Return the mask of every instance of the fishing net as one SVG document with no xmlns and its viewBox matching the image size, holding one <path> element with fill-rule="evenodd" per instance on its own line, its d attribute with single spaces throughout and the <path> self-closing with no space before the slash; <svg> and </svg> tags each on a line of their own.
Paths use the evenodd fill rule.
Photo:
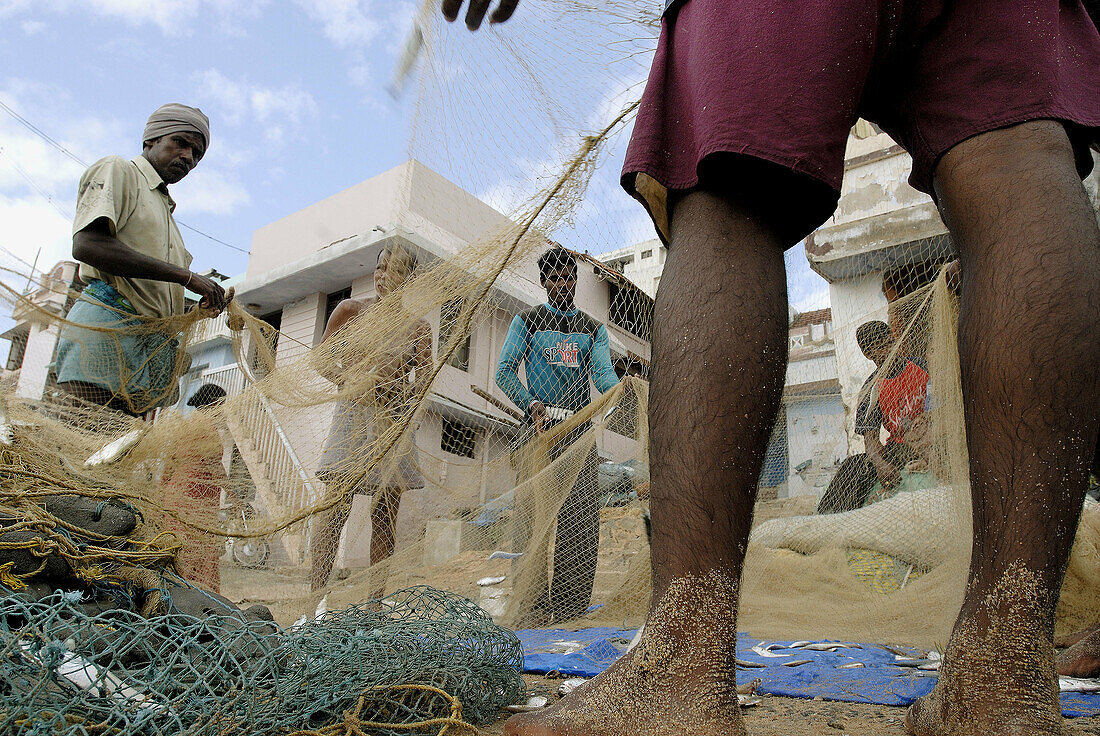
<svg viewBox="0 0 1100 736">
<path fill-rule="evenodd" d="M 514 701 L 525 689 L 518 668 L 522 657 L 518 639 L 465 599 L 426 587 L 412 588 L 284 629 L 253 608 L 243 611 L 168 574 L 159 580 L 165 613 L 150 616 L 101 604 L 98 613 L 81 593 L 53 592 L 36 601 L 29 594 L 7 591 L 0 610 L 4 622 L 0 662 L 5 682 L 0 699 L 0 722 L 8 733 L 109 734 L 219 734 L 246 729 L 250 733 L 326 733 L 346 724 L 377 734 L 477 732 L 468 725 L 492 720 L 502 705 Z M 171 596 L 205 599 L 203 617 L 182 613 L 171 600 Z"/>
<path fill-rule="evenodd" d="M 665 253 L 643 211 L 619 189 L 619 165 L 657 36 L 657 2 L 549 0 L 525 5 L 510 23 L 474 35 L 445 26 L 434 3 L 424 3 L 395 84 L 415 108 L 408 162 L 256 231 L 248 270 L 226 315 L 150 320 L 130 315 L 87 332 L 63 319 L 85 294 L 65 269 L 36 278 L 30 289 L 5 278 L 17 323 L 3 397 L 0 580 L 15 594 L 32 585 L 66 594 L 34 603 L 8 597 L 5 666 L 62 722 L 162 723 L 208 713 L 273 729 L 320 729 L 354 710 L 360 720 L 403 722 L 447 717 L 454 701 L 434 691 L 395 687 L 432 685 L 462 703 L 463 717 L 485 718 L 519 693 L 515 644 L 484 616 L 508 627 L 641 625 L 650 603 L 648 385 L 654 301 Z M 970 497 L 960 395 L 952 244 L 930 201 L 903 184 L 906 159 L 875 127 L 861 121 L 852 132 L 844 196 L 835 218 L 787 255 L 792 299 L 787 387 L 764 463 L 742 587 L 740 629 L 768 638 L 831 638 L 932 647 L 945 642 L 963 593 L 970 550 Z M 232 623 L 191 654 L 176 653 L 215 624 L 200 602 L 186 597 L 164 648 L 136 644 L 134 664 L 92 646 L 113 625 L 116 638 L 171 617 L 161 590 L 168 574 L 224 596 L 239 608 L 263 604 L 275 621 Z M 1100 621 L 1100 511 L 1087 506 L 1059 606 L 1060 631 Z M 57 386 L 58 336 L 81 346 L 86 373 L 116 372 L 122 401 L 106 409 Z M 149 701 L 74 690 L 57 678 L 74 656 L 112 674 Z M 548 285 L 573 279 L 577 312 L 545 305 Z M 827 284 L 805 270 L 806 259 L 827 281 L 832 309 L 795 308 Z M 135 352 L 161 356 L 157 372 L 119 358 Z M 876 433 L 890 471 L 868 459 L 866 444 Z M 573 254 L 543 273 L 537 259 L 563 247 Z M 127 613 L 80 614 L 73 606 L 106 602 Z M 427 585 L 475 602 L 485 616 L 456 598 L 406 591 Z M 875 322 L 876 344 L 856 340 L 864 325 Z M 194 683 L 203 666 L 220 685 Z M 130 416 L 157 404 L 153 421 Z M 484 664 L 457 661 L 473 650 Z M 28 272 L 11 260 L 8 274 Z"/>
</svg>

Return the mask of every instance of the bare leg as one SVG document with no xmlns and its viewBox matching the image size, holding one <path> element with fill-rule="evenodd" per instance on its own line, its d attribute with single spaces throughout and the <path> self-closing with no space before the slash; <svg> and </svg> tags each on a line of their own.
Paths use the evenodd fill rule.
<svg viewBox="0 0 1100 736">
<path fill-rule="evenodd" d="M 676 205 L 672 222 L 672 244 L 657 297 L 653 341 L 654 368 L 650 396 L 653 604 L 640 644 L 592 683 L 547 711 L 512 718 L 505 733 L 526 735 L 657 734 L 728 735 L 745 734 L 737 704 L 734 668 L 738 587 L 757 483 L 769 435 L 777 414 L 787 355 L 786 288 L 781 239 L 757 218 L 733 203 L 735 198 L 702 192 L 689 194 Z"/>
<path fill-rule="evenodd" d="M 911 733 L 923 735 L 1063 734 L 1053 656 L 1054 612 L 1080 511 L 1100 415 L 1100 319 L 1100 234 L 1083 188 L 1075 172 L 1072 151 L 1061 124 L 1039 120 L 975 137 L 949 151 L 936 169 L 935 182 L 946 221 L 960 249 L 963 277 L 959 340 L 973 507 L 974 537 L 968 587 L 935 692 L 911 707 L 906 722 Z"/>
<path fill-rule="evenodd" d="M 1100 677 L 1100 624 L 1092 629 L 1080 632 L 1080 637 L 1066 650 L 1059 655 L 1056 660 L 1057 671 L 1059 675 L 1090 678 Z"/>
<path fill-rule="evenodd" d="M 318 531 L 313 537 L 311 544 L 311 568 L 310 575 L 311 591 L 317 591 L 326 587 L 333 568 L 342 530 L 348 518 L 351 508 L 350 503 L 341 503 L 331 509 L 322 522 Z"/>
<path fill-rule="evenodd" d="M 396 520 L 400 502 L 401 492 L 391 490 L 379 490 L 377 499 L 371 510 L 372 527 L 370 549 L 370 562 L 372 568 L 392 555 L 395 547 L 396 539 Z M 372 598 L 380 598 L 384 595 L 385 583 L 385 574 L 383 570 L 381 580 L 376 582 L 375 589 L 372 593 Z"/>
</svg>

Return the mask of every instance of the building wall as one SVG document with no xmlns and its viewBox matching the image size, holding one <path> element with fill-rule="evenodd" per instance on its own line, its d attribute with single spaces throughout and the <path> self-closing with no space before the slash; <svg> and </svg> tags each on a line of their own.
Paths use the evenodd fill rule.
<svg viewBox="0 0 1100 736">
<path fill-rule="evenodd" d="M 55 323 L 47 324 L 32 322 L 29 326 L 27 345 L 15 395 L 21 398 L 37 400 L 42 399 L 48 383 L 61 326 Z"/>
<path fill-rule="evenodd" d="M 250 278 L 287 264 L 336 242 L 370 230 L 376 226 L 394 222 L 400 209 L 408 172 L 405 164 L 373 177 L 256 230 L 253 237 L 246 278 Z"/>
<path fill-rule="evenodd" d="M 872 320 L 887 321 L 887 303 L 881 289 L 882 275 L 880 271 L 830 284 L 830 295 L 836 327 L 835 334 L 837 375 L 841 385 L 841 395 L 848 412 L 845 428 L 854 452 L 862 451 L 862 437 L 854 433 L 855 410 L 860 389 L 876 366 L 863 355 L 856 342 L 855 333 L 859 325 Z"/>
<path fill-rule="evenodd" d="M 799 384 L 812 383 L 831 380 L 837 378 L 837 371 L 834 351 L 826 350 L 820 353 L 814 354 L 801 359 L 792 358 L 788 364 L 786 378 L 786 386 L 795 386 Z"/>
<path fill-rule="evenodd" d="M 415 160 L 411 160 L 293 213 L 255 231 L 246 276 L 251 278 L 293 262 L 331 245 L 379 228 L 404 227 L 443 246 L 453 252 L 507 226 L 509 221 L 500 213 Z"/>
<path fill-rule="evenodd" d="M 598 260 L 618 270 L 652 298 L 656 297 L 656 292 L 666 259 L 667 249 L 658 239 L 650 239 L 597 256 Z"/>
<path fill-rule="evenodd" d="M 845 419 L 845 408 L 839 396 L 802 400 L 793 400 L 786 403 L 786 424 L 790 473 L 788 479 L 786 493 L 788 497 L 803 495 L 821 495 L 835 473 L 838 466 L 848 454 L 848 444 L 844 429 Z M 803 467 L 808 460 L 810 465 Z"/>
</svg>

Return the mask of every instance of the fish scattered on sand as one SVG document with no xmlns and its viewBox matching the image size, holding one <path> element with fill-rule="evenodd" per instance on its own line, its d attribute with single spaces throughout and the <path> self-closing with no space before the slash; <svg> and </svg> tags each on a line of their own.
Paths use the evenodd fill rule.
<svg viewBox="0 0 1100 736">
<path fill-rule="evenodd" d="M 767 645 L 762 641 L 757 646 L 752 647 L 752 651 L 760 656 L 767 658 L 783 658 L 793 656 L 788 653 L 777 653 L 771 650 L 779 648 L 785 648 L 784 645 L 776 643 Z"/>
<path fill-rule="evenodd" d="M 577 677 L 575 678 L 570 678 L 561 683 L 558 689 L 558 695 L 563 697 L 575 691 L 585 685 L 589 681 L 584 678 Z"/>
<path fill-rule="evenodd" d="M 1100 678 L 1096 679 L 1078 678 L 1059 676 L 1059 688 L 1060 692 L 1080 692 L 1085 693 L 1096 692 L 1100 692 Z"/>
<path fill-rule="evenodd" d="M 539 695 L 529 697 L 525 704 L 518 704 L 505 706 L 505 710 L 515 713 L 533 712 L 545 708 L 549 702 L 547 697 Z"/>
</svg>

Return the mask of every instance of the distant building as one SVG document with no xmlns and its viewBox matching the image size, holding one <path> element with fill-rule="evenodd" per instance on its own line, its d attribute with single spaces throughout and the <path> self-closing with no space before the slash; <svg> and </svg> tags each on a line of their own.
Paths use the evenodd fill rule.
<svg viewBox="0 0 1100 736">
<path fill-rule="evenodd" d="M 595 257 L 609 267 L 621 273 L 652 298 L 655 298 L 666 258 L 667 248 L 657 239 L 652 239 L 601 254 Z"/>
<path fill-rule="evenodd" d="M 174 408 L 185 415 L 192 410 L 186 403 L 199 387 L 207 383 L 219 385 L 230 394 L 238 394 L 243 387 L 243 377 L 237 368 L 236 357 L 233 348 L 233 336 L 226 325 L 226 317 L 224 313 L 216 318 L 200 321 L 186 348 L 191 358 L 190 368 L 180 378 L 179 399 Z M 212 271 L 203 274 L 219 281 L 225 290 L 235 286 L 243 280 L 243 274 L 231 278 Z M 197 296 L 188 292 L 188 297 L 193 300 Z"/>
<path fill-rule="evenodd" d="M 237 286 L 237 301 L 282 332 L 275 347 L 278 365 L 296 361 L 320 342 L 328 317 L 343 298 L 374 296 L 373 272 L 379 251 L 395 244 L 417 251 L 422 265 L 454 255 L 471 244 L 513 224 L 506 217 L 419 162 L 410 161 L 256 230 L 246 276 Z M 510 406 L 494 379 L 500 349 L 511 321 L 516 312 L 546 300 L 539 282 L 535 255 L 506 271 L 492 289 L 492 310 L 477 322 L 465 342 L 442 369 L 432 387 L 416 434 L 421 466 L 430 487 L 406 494 L 397 533 L 414 533 L 436 514 L 434 504 L 474 508 L 512 488 L 508 464 L 494 463 L 505 451 L 504 439 L 518 427 L 515 419 L 473 391 L 471 385 Z M 304 504 L 321 489 L 311 479 L 331 422 L 331 407 L 289 408 L 271 401 L 232 427 L 239 448 L 256 482 L 259 502 L 281 510 Z M 576 299 L 578 307 L 607 325 L 613 360 L 621 371 L 644 372 L 648 365 L 652 299 L 622 275 L 582 253 Z M 361 565 L 369 539 L 369 521 L 357 506 L 348 525 L 340 565 Z M 436 351 L 446 342 L 462 304 L 453 303 L 424 315 L 432 327 Z M 607 432 L 599 451 L 604 459 L 621 460 L 634 456 L 635 441 Z M 215 380 L 232 394 L 239 392 L 244 380 L 233 364 L 219 370 L 211 362 L 201 380 Z M 305 546 L 291 542 L 290 556 L 301 559 Z"/>
<path fill-rule="evenodd" d="M 54 365 L 60 327 L 56 320 L 66 314 L 76 295 L 85 285 L 78 279 L 78 263 L 65 260 L 57 263 L 23 294 L 28 303 L 21 301 L 16 303 L 12 315 L 15 325 L 2 334 L 0 338 L 11 340 L 9 353 L 5 368 L 5 378 L 14 388 L 15 394 L 22 398 L 41 400 L 56 388 L 56 376 Z"/>
<path fill-rule="evenodd" d="M 789 357 L 780 419 L 775 434 L 784 433 L 786 442 L 785 487 L 778 497 L 821 494 L 848 453 L 848 445 L 844 431 L 845 412 L 837 372 L 832 310 L 827 308 L 795 315 L 789 327 Z"/>
<path fill-rule="evenodd" d="M 866 320 L 887 320 L 887 300 L 882 286 L 887 272 L 909 274 L 907 289 L 912 292 L 937 275 L 939 266 L 956 257 L 956 248 L 931 198 L 907 185 L 912 160 L 902 148 L 873 125 L 861 120 L 848 139 L 842 193 L 835 215 L 807 238 L 805 249 L 811 268 L 829 282 L 835 337 L 836 365 L 843 402 L 847 413 L 846 428 L 852 452 L 861 452 L 863 440 L 853 433 L 855 406 L 860 388 L 875 366 L 863 356 L 855 341 L 855 329 Z M 1094 152 L 1095 170 L 1084 184 L 1096 208 L 1100 186 L 1100 154 Z"/>
</svg>

